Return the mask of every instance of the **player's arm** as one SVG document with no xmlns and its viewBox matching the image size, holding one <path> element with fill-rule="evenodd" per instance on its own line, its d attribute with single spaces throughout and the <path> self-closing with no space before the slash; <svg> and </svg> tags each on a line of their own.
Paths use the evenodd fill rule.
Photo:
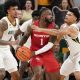
<svg viewBox="0 0 80 80">
<path fill-rule="evenodd" d="M 5 30 L 7 30 L 8 26 L 7 22 L 4 20 L 0 20 L 0 45 L 13 45 L 11 44 L 15 45 L 16 43 L 17 42 L 9 41 L 2 40 L 2 37 Z"/>
<path fill-rule="evenodd" d="M 58 30 L 56 29 L 46 29 L 33 26 L 32 28 L 37 31 L 47 33 L 47 34 L 56 36 L 58 34 Z"/>
<path fill-rule="evenodd" d="M 23 23 L 19 28 L 14 35 L 14 37 L 16 40 L 18 36 L 23 33 L 26 32 L 27 28 L 31 25 L 29 24 L 32 24 L 32 20 L 33 19 L 29 20 Z"/>
<path fill-rule="evenodd" d="M 74 26 L 71 26 L 67 28 L 67 27 L 59 30 L 59 34 L 64 35 L 68 35 L 72 37 L 76 37 L 74 36 L 78 35 L 79 29 L 73 25 Z"/>
<path fill-rule="evenodd" d="M 14 37 L 16 41 L 17 39 L 17 38 L 20 34 L 24 33 L 19 29 L 15 32 Z"/>
<path fill-rule="evenodd" d="M 19 43 L 19 46 L 23 46 L 28 39 L 31 34 L 32 30 L 33 29 L 29 26 L 23 36 Z"/>
<path fill-rule="evenodd" d="M 67 33 L 67 29 L 65 29 L 65 31 L 64 31 L 64 26 L 65 24 L 63 24 L 60 26 L 60 29 L 58 29 L 58 34 L 56 38 L 56 41 L 55 41 L 54 46 L 58 46 L 61 40 L 63 38 L 64 35 L 63 34 Z M 61 33 L 61 31 L 63 31 L 63 33 Z M 60 33 L 59 33 L 60 32 Z"/>
</svg>

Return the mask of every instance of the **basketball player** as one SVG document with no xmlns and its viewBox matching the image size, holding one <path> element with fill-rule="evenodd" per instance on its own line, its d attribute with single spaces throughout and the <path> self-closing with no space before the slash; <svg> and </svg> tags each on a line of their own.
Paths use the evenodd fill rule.
<svg viewBox="0 0 80 80">
<path fill-rule="evenodd" d="M 31 58 L 30 63 L 33 70 L 34 74 L 33 78 L 30 80 L 43 80 L 43 77 L 42 66 L 44 67 L 45 71 L 48 75 L 50 80 L 59 80 L 59 65 L 55 58 L 53 54 L 53 50 L 52 49 L 53 45 L 52 40 L 51 41 L 52 36 L 49 36 L 49 35 L 42 32 L 40 32 L 34 31 L 30 26 L 27 31 L 24 35 L 21 41 L 20 40 L 19 46 L 22 46 L 26 41 L 31 34 L 31 46 L 30 48 L 33 53 L 34 56 Z M 40 12 L 40 17 L 39 21 L 34 22 L 34 25 L 45 28 L 51 29 L 55 27 L 54 22 L 53 24 L 52 14 L 51 10 L 50 10 L 47 8 L 43 8 Z M 34 54 L 35 52 L 35 56 Z"/>
<path fill-rule="evenodd" d="M 80 73 L 80 44 L 78 38 L 79 28 L 77 26 L 77 21 L 79 20 L 80 16 L 80 14 L 78 8 L 73 8 L 69 9 L 69 10 L 66 15 L 65 19 L 65 23 L 61 26 L 61 28 L 58 32 L 58 34 L 64 36 L 65 39 L 68 43 L 70 51 L 70 55 L 69 56 L 64 62 L 61 67 L 60 72 L 61 76 L 62 74 L 62 79 L 60 80 L 64 80 L 64 77 L 70 75 L 68 74 L 74 73 L 76 80 L 80 80 L 80 75 L 79 77 Z M 41 29 L 40 29 L 36 28 L 38 29 L 34 28 L 38 31 L 43 31 L 43 32 L 47 31 L 45 32 L 51 35 L 53 35 L 55 31 L 53 30 L 49 30 L 45 29 L 47 30 Z M 61 36 L 60 37 L 59 35 L 58 40 L 60 40 Z"/>
<path fill-rule="evenodd" d="M 30 27 L 32 25 L 33 21 L 35 21 L 39 19 L 39 12 L 40 11 L 36 10 L 32 12 L 32 19 L 29 20 L 23 23 L 16 32 L 14 36 L 16 40 L 18 36 L 19 35 L 23 33 L 25 33 L 29 26 Z M 25 61 L 27 62 L 21 62 L 21 66 L 19 68 L 20 76 L 22 80 L 22 77 L 24 73 L 24 72 L 28 66 L 29 64 L 29 62 Z M 26 46 L 29 48 L 30 48 L 31 40 L 31 38 L 29 37 L 25 45 Z"/>
<path fill-rule="evenodd" d="M 0 80 L 3 80 L 5 75 L 5 71 L 8 71 L 9 72 L 11 76 L 11 80 L 21 80 L 20 77 L 17 67 L 17 62 L 15 58 L 13 56 L 10 50 L 10 46 L 15 45 L 17 45 L 18 42 L 14 40 L 14 33 L 17 28 L 19 24 L 18 25 L 18 20 L 16 18 L 18 8 L 18 4 L 13 0 L 7 0 L 9 1 L 5 2 L 5 10 L 7 13 L 7 15 L 0 20 Z"/>
<path fill-rule="evenodd" d="M 36 10 L 32 12 L 32 19 L 29 20 L 24 22 L 19 28 L 16 32 L 14 36 L 16 40 L 18 38 L 16 37 L 23 33 L 26 32 L 28 26 L 29 28 L 32 24 L 34 20 L 35 21 L 39 19 L 39 12 L 40 11 Z"/>
</svg>

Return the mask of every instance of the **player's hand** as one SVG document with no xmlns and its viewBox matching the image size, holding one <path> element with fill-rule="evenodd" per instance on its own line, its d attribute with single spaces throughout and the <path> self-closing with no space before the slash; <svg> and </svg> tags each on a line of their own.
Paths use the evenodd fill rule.
<svg viewBox="0 0 80 80">
<path fill-rule="evenodd" d="M 14 41 L 10 41 L 9 44 L 10 45 L 17 45 L 18 44 L 18 40 Z"/>
<path fill-rule="evenodd" d="M 16 53 L 17 51 L 17 50 L 22 46 L 18 45 L 17 44 L 15 51 Z"/>
<path fill-rule="evenodd" d="M 32 53 L 31 58 L 35 56 L 35 51 L 32 51 Z"/>
<path fill-rule="evenodd" d="M 31 27 L 34 31 L 41 32 L 41 28 L 37 27 L 39 26 L 32 25 L 32 27 Z"/>
</svg>

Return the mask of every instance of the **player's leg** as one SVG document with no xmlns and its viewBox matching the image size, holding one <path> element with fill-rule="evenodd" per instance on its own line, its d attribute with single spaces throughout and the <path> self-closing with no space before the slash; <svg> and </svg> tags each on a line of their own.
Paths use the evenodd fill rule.
<svg viewBox="0 0 80 80">
<path fill-rule="evenodd" d="M 43 80 L 43 71 L 42 66 L 35 66 L 37 67 L 33 67 L 32 69 L 34 73 L 32 79 L 30 80 Z"/>
<path fill-rule="evenodd" d="M 65 76 L 61 75 L 60 78 L 60 80 L 64 80 Z"/>
<path fill-rule="evenodd" d="M 59 80 L 60 78 L 59 69 L 59 67 L 60 69 L 59 64 L 55 58 L 52 52 L 48 52 L 43 55 L 43 60 L 44 64 L 43 65 L 45 69 L 46 74 L 47 73 L 50 80 Z"/>
<path fill-rule="evenodd" d="M 11 70 L 14 71 L 10 73 L 11 77 L 11 80 L 21 80 L 20 77 L 20 75 L 18 71 L 16 70 L 17 71 Z"/>
<path fill-rule="evenodd" d="M 49 72 L 47 73 L 49 77 L 50 80 L 60 80 L 60 75 L 59 70 L 58 72 L 54 72 L 53 74 L 53 72 Z"/>
<path fill-rule="evenodd" d="M 18 65 L 18 69 L 19 67 L 19 61 L 16 56 L 15 49 L 11 46 L 10 45 L 10 50 L 17 61 Z"/>
<path fill-rule="evenodd" d="M 5 76 L 5 70 L 3 58 L 3 54 L 1 53 L 1 49 L 0 52 L 0 80 L 3 80 Z"/>
<path fill-rule="evenodd" d="M 5 51 L 8 52 L 4 54 L 5 56 L 4 65 L 5 63 L 5 69 L 9 72 L 11 76 L 11 80 L 21 80 L 20 77 L 17 67 L 18 65 L 16 60 L 12 54 L 10 50 L 10 48 Z"/>
<path fill-rule="evenodd" d="M 25 71 L 28 66 L 29 63 L 27 62 L 22 62 L 21 60 L 21 64 L 19 68 L 19 71 L 21 79 L 22 79 L 23 75 Z"/>
<path fill-rule="evenodd" d="M 74 66 L 75 64 L 75 70 L 74 75 L 76 79 L 76 80 L 80 80 L 80 75 L 79 77 L 80 73 L 80 52 L 75 59 L 74 63 L 75 62 Z"/>
<path fill-rule="evenodd" d="M 73 66 L 75 66 L 73 61 L 68 57 L 64 62 L 62 65 L 60 70 L 61 80 L 64 80 L 65 76 L 69 76 L 74 70 L 75 67 Z"/>
<path fill-rule="evenodd" d="M 0 68 L 0 80 L 3 80 L 5 76 L 5 69 L 4 68 Z"/>
<path fill-rule="evenodd" d="M 28 74 L 28 78 L 31 80 L 32 77 L 34 73 L 33 73 L 32 68 L 29 63 L 27 70 Z"/>
<path fill-rule="evenodd" d="M 42 69 L 43 62 L 41 56 L 37 56 L 33 57 L 30 61 L 30 64 L 32 68 L 34 74 L 33 75 L 32 79 L 30 80 L 43 80 L 43 67 Z"/>
</svg>

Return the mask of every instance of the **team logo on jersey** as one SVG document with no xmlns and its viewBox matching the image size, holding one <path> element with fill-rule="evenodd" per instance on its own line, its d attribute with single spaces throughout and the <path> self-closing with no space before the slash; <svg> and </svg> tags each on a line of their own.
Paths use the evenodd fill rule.
<svg viewBox="0 0 80 80">
<path fill-rule="evenodd" d="M 14 34 L 14 31 L 9 31 L 8 34 Z"/>
</svg>

